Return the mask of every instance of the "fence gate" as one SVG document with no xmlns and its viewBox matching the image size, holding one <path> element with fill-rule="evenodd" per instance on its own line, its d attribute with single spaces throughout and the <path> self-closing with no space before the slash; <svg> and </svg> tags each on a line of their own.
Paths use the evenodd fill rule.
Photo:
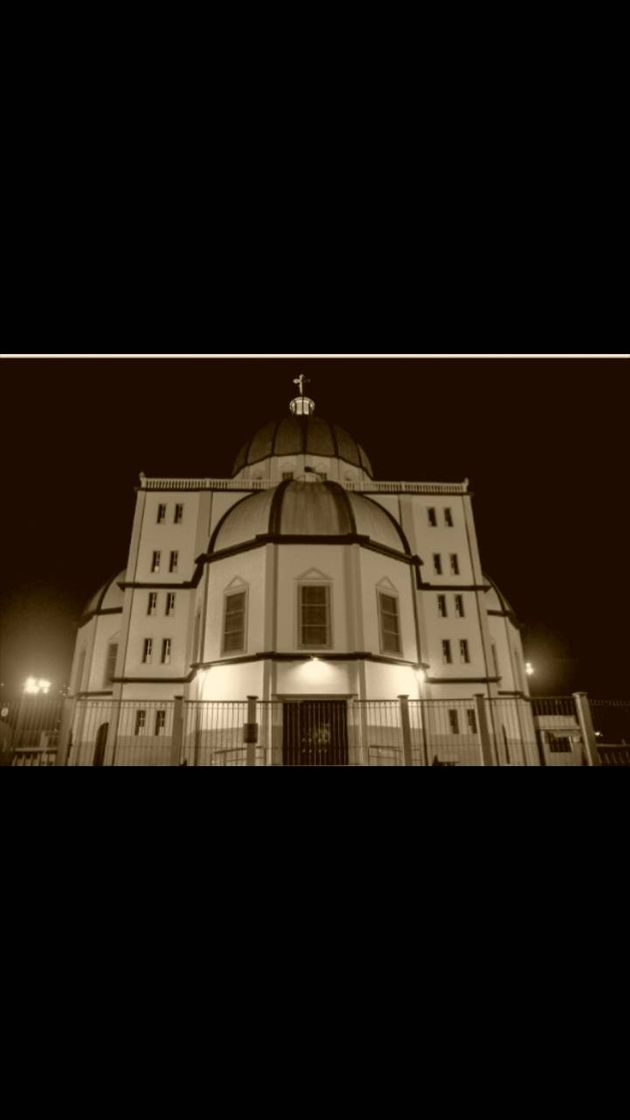
<svg viewBox="0 0 630 1120">
<path fill-rule="evenodd" d="M 284 703 L 283 736 L 283 766 L 347 766 L 349 761 L 347 719 L 347 701 L 324 701 L 307 700 Z"/>
</svg>

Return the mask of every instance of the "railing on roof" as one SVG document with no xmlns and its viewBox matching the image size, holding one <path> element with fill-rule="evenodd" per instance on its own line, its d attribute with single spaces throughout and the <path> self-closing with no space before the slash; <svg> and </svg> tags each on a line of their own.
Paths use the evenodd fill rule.
<svg viewBox="0 0 630 1120">
<path fill-rule="evenodd" d="M 153 490 L 192 491 L 196 490 L 225 491 L 261 491 L 278 485 L 278 480 L 266 479 L 176 479 L 148 478 L 140 476 L 140 489 Z M 340 484 L 349 491 L 368 493 L 396 494 L 455 495 L 468 493 L 468 479 L 461 483 L 439 483 L 386 481 L 370 482 L 364 481 L 356 482 L 340 480 Z"/>
</svg>

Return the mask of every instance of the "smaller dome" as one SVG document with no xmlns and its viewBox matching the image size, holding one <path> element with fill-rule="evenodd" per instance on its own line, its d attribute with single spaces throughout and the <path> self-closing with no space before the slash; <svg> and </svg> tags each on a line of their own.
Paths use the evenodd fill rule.
<svg viewBox="0 0 630 1120">
<path fill-rule="evenodd" d="M 511 623 L 518 628 L 520 627 L 516 614 L 508 601 L 491 578 L 484 574 L 484 578 L 490 586 L 485 593 L 485 605 L 487 611 L 491 611 L 505 613 L 508 617 Z"/>
<path fill-rule="evenodd" d="M 364 450 L 350 434 L 340 427 L 312 414 L 294 414 L 277 421 L 273 421 L 261 427 L 242 448 L 234 464 L 233 475 L 248 467 L 270 458 L 303 454 L 311 456 L 340 459 L 355 467 L 360 468 L 373 478 L 372 466 Z"/>
<path fill-rule="evenodd" d="M 230 509 L 215 530 L 210 545 L 210 552 L 218 552 L 233 548 L 266 536 L 293 538 L 363 536 L 396 552 L 409 553 L 408 542 L 394 518 L 382 507 L 362 494 L 346 491 L 340 484 L 330 481 L 318 482 L 285 481 L 276 487 L 247 496 Z"/>
<path fill-rule="evenodd" d="M 83 612 L 81 620 L 81 626 L 95 615 L 118 610 L 122 611 L 124 599 L 124 593 L 117 584 L 125 580 L 126 568 L 105 583 L 89 601 Z"/>
</svg>

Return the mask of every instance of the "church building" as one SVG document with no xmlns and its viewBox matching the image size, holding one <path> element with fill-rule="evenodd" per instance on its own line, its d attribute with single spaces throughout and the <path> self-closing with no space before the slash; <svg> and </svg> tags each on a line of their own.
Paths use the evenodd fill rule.
<svg viewBox="0 0 630 1120">
<path fill-rule="evenodd" d="M 74 697 L 131 701 L 242 701 L 253 695 L 264 701 L 316 701 L 423 699 L 527 697 L 529 692 L 519 625 L 510 605 L 482 567 L 468 482 L 376 481 L 368 454 L 348 431 L 318 415 L 314 401 L 304 394 L 304 378 L 297 378 L 298 392 L 285 415 L 265 424 L 240 447 L 229 479 L 140 478 L 126 565 L 90 601 L 79 624 L 70 688 Z"/>
</svg>

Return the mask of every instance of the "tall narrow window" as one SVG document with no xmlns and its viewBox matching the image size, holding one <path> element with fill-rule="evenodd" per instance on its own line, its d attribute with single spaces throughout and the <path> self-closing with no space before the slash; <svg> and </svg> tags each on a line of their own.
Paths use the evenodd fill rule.
<svg viewBox="0 0 630 1120">
<path fill-rule="evenodd" d="M 159 573 L 160 569 L 161 557 L 160 551 L 154 551 L 152 555 L 152 559 L 151 570 L 152 573 Z"/>
<path fill-rule="evenodd" d="M 174 512 L 174 524 L 180 524 L 183 520 L 183 516 L 184 508 L 183 504 L 176 504 Z"/>
<path fill-rule="evenodd" d="M 442 575 L 442 559 L 440 554 L 434 554 L 433 557 L 434 573 L 437 575 Z"/>
<path fill-rule="evenodd" d="M 459 735 L 460 731 L 459 724 L 459 712 L 455 709 L 449 709 L 449 718 L 450 730 L 453 735 Z"/>
<path fill-rule="evenodd" d="M 463 596 L 460 594 L 455 595 L 455 606 L 456 616 L 460 618 L 465 618 L 464 601 Z"/>
<path fill-rule="evenodd" d="M 445 523 L 447 527 L 453 527 L 453 521 L 452 512 L 450 508 L 445 508 L 444 515 Z"/>
<path fill-rule="evenodd" d="M 85 649 L 81 651 L 79 659 L 75 683 L 75 692 L 79 693 L 82 689 L 86 658 L 86 651 Z"/>
<path fill-rule="evenodd" d="M 474 709 L 467 709 L 467 720 L 469 732 L 473 735 L 477 735 L 477 724 L 476 713 Z"/>
<path fill-rule="evenodd" d="M 165 612 L 166 616 L 170 616 L 174 614 L 175 608 L 176 594 L 173 592 L 168 592 L 166 598 L 166 608 Z"/>
<path fill-rule="evenodd" d="M 152 663 L 153 640 L 150 638 L 145 638 L 143 645 L 143 655 L 142 659 L 143 663 L 148 664 Z"/>
<path fill-rule="evenodd" d="M 441 593 L 438 597 L 438 609 L 440 617 L 445 618 L 447 617 L 447 607 L 446 596 Z"/>
<path fill-rule="evenodd" d="M 457 554 L 451 554 L 450 557 L 451 572 L 455 575 L 459 575 L 460 571 L 459 567 L 459 563 Z"/>
<path fill-rule="evenodd" d="M 428 514 L 429 525 L 432 527 L 437 527 L 437 517 L 435 508 L 428 508 L 427 512 Z"/>
<path fill-rule="evenodd" d="M 139 735 L 146 726 L 146 710 L 136 710 L 135 717 L 135 736 Z"/>
<path fill-rule="evenodd" d="M 165 504 L 159 504 L 157 510 L 157 523 L 160 524 L 164 523 L 166 519 L 167 508 Z"/>
<path fill-rule="evenodd" d="M 161 658 L 162 664 L 170 664 L 171 660 L 171 656 L 172 642 L 170 638 L 165 638 L 162 642 L 162 656 Z"/>
<path fill-rule="evenodd" d="M 442 640 L 443 663 L 448 665 L 452 664 L 452 659 L 451 644 L 450 640 Z"/>
<path fill-rule="evenodd" d="M 155 735 L 158 736 L 164 732 L 166 723 L 166 710 L 158 709 L 155 714 Z"/>
<path fill-rule="evenodd" d="M 227 594 L 225 600 L 225 608 L 223 642 L 223 653 L 237 653 L 245 651 L 245 627 L 246 605 L 246 592 L 240 592 Z"/>
<path fill-rule="evenodd" d="M 104 687 L 106 688 L 113 683 L 113 679 L 115 675 L 116 664 L 118 651 L 118 643 L 109 643 L 107 653 L 104 680 Z"/>
<path fill-rule="evenodd" d="M 178 551 L 171 551 L 170 555 L 169 572 L 173 573 L 177 572 L 178 568 L 178 561 L 179 555 Z"/>
<path fill-rule="evenodd" d="M 462 662 L 467 664 L 470 663 L 469 643 L 467 639 L 460 639 L 460 657 Z"/>
<path fill-rule="evenodd" d="M 148 595 L 147 616 L 151 616 L 155 614 L 157 609 L 157 592 L 150 592 Z"/>
<path fill-rule="evenodd" d="M 381 635 L 381 646 L 384 653 L 402 654 L 399 614 L 399 606 L 397 597 L 379 592 L 380 623 Z"/>
<path fill-rule="evenodd" d="M 302 648 L 325 648 L 331 645 L 330 621 L 330 589 L 328 585 L 301 585 L 299 589 L 299 643 Z"/>
</svg>

